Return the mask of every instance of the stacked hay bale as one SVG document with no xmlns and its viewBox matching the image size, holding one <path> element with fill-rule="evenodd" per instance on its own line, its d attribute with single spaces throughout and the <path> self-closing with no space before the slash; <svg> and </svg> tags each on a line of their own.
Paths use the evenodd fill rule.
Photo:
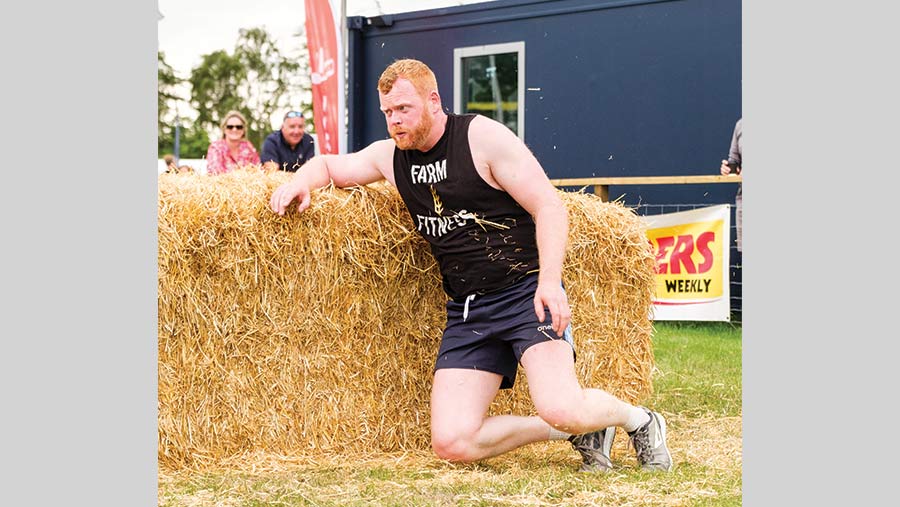
<svg viewBox="0 0 900 507">
<path fill-rule="evenodd" d="M 426 243 L 419 237 L 395 189 L 382 184 L 345 190 L 330 187 L 314 192 L 310 209 L 299 215 L 293 206 L 283 218 L 269 211 L 268 200 L 273 190 L 292 176 L 284 172 L 266 173 L 252 167 L 215 177 L 164 174 L 159 177 L 158 238 L 158 312 L 159 316 L 158 419 L 160 463 L 172 467 L 194 466 L 257 452 L 285 455 L 429 448 L 429 397 L 434 359 L 445 320 L 440 274 Z M 632 211 L 585 194 L 561 193 L 570 213 L 570 242 L 565 268 L 565 284 L 572 308 L 578 374 L 584 384 L 603 388 L 634 403 L 649 396 L 652 363 L 650 310 L 655 262 L 640 221 Z M 491 413 L 534 413 L 523 375 L 514 390 L 500 393 Z"/>
</svg>

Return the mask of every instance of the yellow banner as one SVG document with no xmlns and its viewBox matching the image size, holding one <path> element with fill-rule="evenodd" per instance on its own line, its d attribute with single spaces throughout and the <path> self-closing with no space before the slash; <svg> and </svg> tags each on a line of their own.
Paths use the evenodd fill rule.
<svg viewBox="0 0 900 507">
<path fill-rule="evenodd" d="M 654 311 L 656 320 L 730 320 L 729 287 L 729 267 L 730 217 L 727 205 L 719 205 L 690 211 L 644 217 L 648 224 L 647 236 L 655 251 L 657 264 L 656 287 L 654 301 Z"/>
</svg>

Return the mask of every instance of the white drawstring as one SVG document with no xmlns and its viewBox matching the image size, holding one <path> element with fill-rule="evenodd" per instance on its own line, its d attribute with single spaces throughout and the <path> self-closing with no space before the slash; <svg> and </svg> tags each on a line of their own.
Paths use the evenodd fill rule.
<svg viewBox="0 0 900 507">
<path fill-rule="evenodd" d="M 465 303 L 463 317 L 464 323 L 466 320 L 468 315 L 469 309 L 469 302 L 475 298 L 475 294 L 470 294 L 472 295 L 467 296 Z"/>
</svg>

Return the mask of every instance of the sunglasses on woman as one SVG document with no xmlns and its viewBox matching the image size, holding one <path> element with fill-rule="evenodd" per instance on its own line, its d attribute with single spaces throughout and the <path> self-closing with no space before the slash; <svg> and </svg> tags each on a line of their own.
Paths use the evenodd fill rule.
<svg viewBox="0 0 900 507">
<path fill-rule="evenodd" d="M 239 130 L 243 130 L 244 126 L 242 125 L 226 125 L 226 129 L 230 130 L 235 129 Z"/>
</svg>

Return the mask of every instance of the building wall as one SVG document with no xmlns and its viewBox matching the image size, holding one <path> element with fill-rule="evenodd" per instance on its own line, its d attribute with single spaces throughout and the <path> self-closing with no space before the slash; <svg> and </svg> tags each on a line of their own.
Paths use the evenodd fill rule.
<svg viewBox="0 0 900 507">
<path fill-rule="evenodd" d="M 351 30 L 351 68 L 356 70 L 351 85 L 351 150 L 387 136 L 384 120 L 379 111 L 376 84 L 381 71 L 395 59 L 410 57 L 425 61 L 435 71 L 446 110 L 453 109 L 453 48 L 525 41 L 526 90 L 525 107 L 525 140 L 551 178 L 717 174 L 720 160 L 727 155 L 734 123 L 741 115 L 741 0 L 657 0 L 653 1 L 565 0 L 504 0 L 485 3 L 357 20 L 358 30 Z M 715 204 L 733 202 L 736 184 L 610 187 L 610 198 L 622 197 L 625 203 L 666 203 Z"/>
</svg>

